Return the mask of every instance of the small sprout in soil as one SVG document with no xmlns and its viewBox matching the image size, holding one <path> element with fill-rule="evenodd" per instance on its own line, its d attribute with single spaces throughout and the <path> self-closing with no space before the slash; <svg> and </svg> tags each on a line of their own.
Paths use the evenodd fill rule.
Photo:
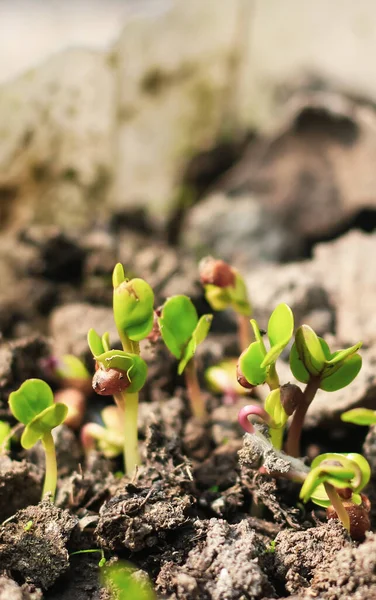
<svg viewBox="0 0 376 600">
<path fill-rule="evenodd" d="M 346 412 L 341 415 L 341 419 L 343 422 L 347 422 L 363 426 L 370 426 L 376 424 L 376 411 L 370 409 L 362 408 L 356 408 Z"/>
<path fill-rule="evenodd" d="M 274 554 L 276 550 L 276 541 L 274 540 L 272 540 L 269 545 L 266 549 L 266 553 Z"/>
<path fill-rule="evenodd" d="M 24 531 L 26 532 L 30 531 L 33 525 L 33 521 L 31 520 L 29 520 L 24 527 Z"/>
<path fill-rule="evenodd" d="M 58 359 L 55 369 L 55 374 L 63 381 L 65 385 L 81 388 L 91 380 L 91 376 L 82 361 L 78 357 L 68 354 L 63 356 L 59 361 Z"/>
<path fill-rule="evenodd" d="M 111 405 L 104 408 L 101 412 L 101 417 L 104 425 L 96 423 L 87 423 L 82 427 L 80 435 L 82 446 L 86 452 L 90 452 L 97 445 L 102 453 L 108 458 L 114 458 L 118 456 L 122 453 L 124 444 L 124 429 L 122 419 L 119 419 L 119 412 L 116 406 Z"/>
<path fill-rule="evenodd" d="M 128 476 L 132 476 L 136 466 L 140 464 L 140 459 L 138 447 L 138 394 L 145 383 L 147 375 L 147 366 L 145 362 L 140 356 L 140 349 L 139 342 L 147 337 L 153 328 L 154 316 L 153 304 L 154 296 L 151 286 L 141 279 L 126 280 L 122 264 L 118 263 L 115 267 L 113 273 L 113 312 L 115 322 L 123 348 L 122 350 L 111 350 L 108 332 L 101 337 L 92 328 L 88 333 L 88 342 L 96 363 L 96 372 L 93 379 L 93 388 L 99 395 L 112 395 L 122 415 L 124 425 L 123 436 L 123 448 L 125 468 Z"/>
<path fill-rule="evenodd" d="M 246 348 L 250 342 L 250 331 L 249 322 L 252 312 L 252 308 L 249 300 L 246 286 L 244 280 L 238 271 L 223 261 L 209 256 L 200 261 L 199 267 L 200 281 L 204 287 L 206 299 L 214 311 L 221 311 L 230 308 L 234 310 L 238 318 L 238 330 L 239 344 L 241 349 Z"/>
<path fill-rule="evenodd" d="M 368 462 L 362 455 L 354 453 L 347 454 L 337 453 L 328 453 L 317 456 L 313 461 L 310 472 L 306 477 L 300 492 L 300 498 L 305 502 L 311 500 L 317 505 L 328 508 L 332 507 L 330 513 L 332 519 L 334 512 L 354 538 L 364 537 L 364 531 L 360 532 L 367 520 L 364 515 L 361 526 L 359 522 L 359 509 L 351 508 L 356 506 L 361 507 L 361 513 L 368 513 L 365 507 L 365 501 L 360 493 L 370 480 L 371 472 Z"/>
<path fill-rule="evenodd" d="M 113 565 L 109 566 L 103 571 L 102 578 L 103 583 L 111 594 L 111 597 L 118 600 L 156 600 L 156 596 L 154 592 L 150 581 L 146 576 L 138 577 L 137 569 L 131 564 L 122 561 Z"/>
<path fill-rule="evenodd" d="M 21 439 L 21 444 L 25 449 L 29 449 L 41 440 L 45 451 L 46 463 L 46 471 L 42 498 L 49 492 L 54 500 L 57 482 L 57 470 L 55 446 L 51 431 L 63 423 L 67 415 L 68 407 L 62 403 L 54 403 L 53 392 L 47 383 L 39 379 L 29 379 L 24 382 L 17 391 L 11 393 L 9 399 L 10 409 L 15 418 L 25 426 Z"/>
<path fill-rule="evenodd" d="M 158 321 L 162 338 L 170 352 L 179 360 L 178 371 L 179 376 L 184 371 L 192 413 L 196 417 L 203 420 L 206 416 L 206 408 L 202 398 L 196 370 L 195 355 L 197 347 L 207 337 L 212 321 L 212 315 L 206 314 L 198 318 L 197 312 L 192 302 L 187 296 L 177 295 L 168 299 L 160 309 Z"/>
<path fill-rule="evenodd" d="M 98 567 L 102 568 L 106 563 L 107 561 L 105 557 L 103 549 L 88 549 L 84 550 L 76 551 L 72 553 L 70 553 L 70 556 L 93 553 L 100 553 L 101 557 L 98 563 Z"/>
<path fill-rule="evenodd" d="M 361 342 L 347 349 L 331 352 L 326 342 L 321 338 L 307 325 L 303 325 L 296 330 L 295 341 L 292 347 L 290 355 L 290 367 L 293 374 L 298 381 L 306 384 L 303 398 L 293 416 L 288 435 L 286 447 L 288 454 L 295 456 L 299 456 L 301 433 L 306 413 L 318 389 L 330 392 L 336 391 L 350 384 L 360 371 L 362 360 L 358 352 L 362 344 Z"/>
</svg>

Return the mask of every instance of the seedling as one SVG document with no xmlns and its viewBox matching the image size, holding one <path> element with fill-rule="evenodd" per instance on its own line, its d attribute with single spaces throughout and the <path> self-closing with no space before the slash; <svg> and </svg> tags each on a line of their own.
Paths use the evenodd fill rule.
<svg viewBox="0 0 376 600">
<path fill-rule="evenodd" d="M 198 345 L 207 337 L 212 321 L 212 315 L 206 314 L 199 319 L 195 308 L 192 302 L 187 296 L 177 295 L 168 299 L 160 310 L 158 320 L 161 335 L 170 352 L 179 360 L 178 371 L 179 376 L 184 371 L 191 408 L 195 417 L 202 419 L 206 417 L 206 409 L 201 394 L 194 357 Z"/>
<path fill-rule="evenodd" d="M 119 600 L 157 600 L 150 581 L 146 577 L 138 578 L 135 575 L 137 569 L 129 563 L 125 562 L 120 562 L 106 568 L 103 572 L 102 577 L 102 581 L 110 593 L 112 598 Z"/>
<path fill-rule="evenodd" d="M 87 549 L 83 550 L 77 551 L 70 553 L 70 556 L 85 554 L 96 553 L 100 553 L 101 557 L 98 563 L 98 565 L 101 569 L 105 565 L 107 561 L 105 557 L 103 549 Z"/>
<path fill-rule="evenodd" d="M 55 374 L 69 386 L 75 384 L 81 389 L 85 385 L 91 380 L 91 376 L 82 361 L 77 357 L 70 354 L 66 354 L 59 360 L 57 362 L 55 369 Z"/>
<path fill-rule="evenodd" d="M 236 375 L 236 371 L 237 359 L 227 359 L 205 370 L 205 379 L 209 389 L 215 393 L 222 393 L 224 404 L 231 405 L 235 403 L 239 396 L 244 395 L 245 391 L 243 387 L 238 383 Z"/>
<path fill-rule="evenodd" d="M 238 333 L 240 348 L 244 349 L 250 344 L 250 331 L 249 322 L 252 312 L 252 308 L 249 300 L 246 286 L 242 277 L 238 271 L 223 261 L 217 260 L 210 256 L 208 256 L 201 261 L 199 266 L 200 280 L 204 287 L 206 299 L 214 311 L 220 311 L 231 308 L 235 311 L 238 319 Z"/>
<path fill-rule="evenodd" d="M 341 421 L 352 423 L 357 425 L 366 426 L 370 426 L 376 424 L 376 411 L 370 409 L 362 408 L 356 408 L 346 412 L 341 415 Z"/>
<path fill-rule="evenodd" d="M 254 332 L 255 340 L 241 355 L 238 362 L 238 382 L 245 387 L 254 387 L 261 384 L 267 383 L 270 389 L 270 393 L 266 399 L 264 409 L 250 405 L 241 410 L 239 417 L 240 424 L 247 430 L 248 416 L 253 414 L 262 418 L 269 426 L 273 442 L 278 449 L 282 446 L 284 428 L 299 399 L 300 389 L 296 386 L 285 386 L 281 389 L 276 367 L 276 361 L 293 336 L 294 322 L 292 311 L 286 304 L 279 304 L 271 315 L 268 323 L 267 334 L 270 347 L 268 351 L 256 320 L 252 319 L 251 324 Z"/>
<path fill-rule="evenodd" d="M 119 408 L 124 420 L 124 461 L 127 475 L 131 477 L 135 468 L 140 462 L 138 447 L 138 430 L 137 426 L 138 410 L 138 393 L 145 383 L 147 375 L 147 365 L 140 356 L 139 342 L 149 335 L 153 327 L 154 315 L 153 307 L 154 295 L 150 286 L 141 279 L 126 280 L 122 265 L 118 263 L 114 268 L 113 277 L 114 292 L 113 297 L 113 307 L 114 319 L 123 348 L 123 350 L 111 350 L 108 332 L 101 337 L 92 329 L 88 333 L 88 342 L 96 363 L 96 372 L 93 379 L 93 388 L 99 395 L 112 395 Z"/>
<path fill-rule="evenodd" d="M 87 453 L 91 450 L 98 444 L 100 451 L 108 458 L 115 458 L 121 454 L 124 446 L 124 431 L 123 420 L 119 418 L 119 412 L 116 406 L 111 405 L 104 408 L 101 413 L 103 425 L 96 423 L 88 423 L 83 426 L 80 434 L 82 445 Z"/>
<path fill-rule="evenodd" d="M 9 399 L 10 409 L 15 418 L 25 426 L 21 439 L 22 448 L 29 449 L 41 440 L 45 452 L 46 462 L 46 470 L 42 498 L 49 492 L 54 500 L 57 482 L 57 468 L 55 447 L 52 435 L 52 429 L 63 423 L 67 415 L 68 407 L 62 403 L 54 403 L 53 392 L 47 383 L 39 379 L 29 379 L 24 382 L 17 391 L 11 393 Z"/>
<path fill-rule="evenodd" d="M 33 521 L 31 520 L 29 520 L 24 527 L 24 531 L 26 532 L 30 531 L 33 525 Z"/>
<path fill-rule="evenodd" d="M 351 526 L 350 517 L 351 513 L 343 502 L 344 498 L 348 504 L 362 506 L 362 498 L 361 491 L 369 481 L 371 474 L 370 466 L 364 457 L 359 454 L 328 453 L 318 456 L 313 460 L 310 471 L 301 489 L 300 498 L 305 502 L 311 500 L 317 505 L 328 508 L 332 506 L 345 528 L 349 531 Z"/>
<path fill-rule="evenodd" d="M 306 413 L 318 389 L 330 392 L 336 391 L 350 384 L 359 373 L 362 363 L 361 357 L 357 352 L 363 343 L 359 342 L 350 348 L 331 353 L 327 343 L 321 338 L 307 325 L 301 325 L 295 335 L 295 342 L 292 347 L 290 355 L 290 367 L 293 374 L 298 381 L 306 384 L 302 401 L 299 404 L 293 416 L 288 435 L 286 448 L 288 453 L 294 456 L 299 455 L 301 433 Z"/>
<path fill-rule="evenodd" d="M 0 421 L 0 452 L 2 453 L 10 449 L 10 441 L 12 433 L 11 434 L 11 429 L 10 425 L 6 422 L 2 421 Z"/>
</svg>

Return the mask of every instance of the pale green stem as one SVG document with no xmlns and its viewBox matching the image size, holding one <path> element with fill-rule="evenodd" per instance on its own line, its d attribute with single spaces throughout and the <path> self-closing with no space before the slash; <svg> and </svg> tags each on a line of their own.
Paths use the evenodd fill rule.
<svg viewBox="0 0 376 600">
<path fill-rule="evenodd" d="M 334 487 L 330 484 L 324 481 L 325 490 L 329 498 L 331 503 L 344 527 L 350 532 L 350 520 L 349 515 L 346 510 L 337 492 Z"/>
<path fill-rule="evenodd" d="M 125 417 L 124 424 L 124 454 L 125 472 L 130 478 L 133 474 L 136 466 L 140 464 L 140 457 L 138 447 L 138 393 L 127 393 L 125 399 L 125 408 L 124 413 Z"/>
<path fill-rule="evenodd" d="M 140 458 L 138 446 L 138 392 L 132 393 L 125 392 L 121 395 L 123 396 L 124 416 L 124 451 L 123 449 L 125 471 L 128 477 L 132 477 L 136 466 L 140 464 Z M 124 351 L 139 355 L 140 351 L 139 343 L 131 340 L 124 334 L 119 332 L 120 337 Z M 121 403 L 119 401 L 119 397 L 116 398 L 117 405 L 121 407 Z"/>
<path fill-rule="evenodd" d="M 281 427 L 276 429 L 274 428 L 270 428 L 269 431 L 271 439 L 271 441 L 273 445 L 277 450 L 281 450 L 282 448 L 283 441 L 284 427 Z"/>
<path fill-rule="evenodd" d="M 192 358 L 186 366 L 184 371 L 188 394 L 188 396 L 192 412 L 195 417 L 203 421 L 207 416 L 205 404 L 202 397 L 199 383 L 194 358 Z"/>
<path fill-rule="evenodd" d="M 268 376 L 267 379 L 267 383 L 271 391 L 275 390 L 276 389 L 280 386 L 279 378 L 276 369 L 275 363 L 272 363 L 269 368 Z"/>
<path fill-rule="evenodd" d="M 54 500 L 56 490 L 57 480 L 57 467 L 55 446 L 53 438 L 51 432 L 47 432 L 43 437 L 41 441 L 45 451 L 45 468 L 46 466 L 44 485 L 42 495 L 42 499 L 47 493 L 51 493 L 52 497 L 52 500 Z"/>
</svg>

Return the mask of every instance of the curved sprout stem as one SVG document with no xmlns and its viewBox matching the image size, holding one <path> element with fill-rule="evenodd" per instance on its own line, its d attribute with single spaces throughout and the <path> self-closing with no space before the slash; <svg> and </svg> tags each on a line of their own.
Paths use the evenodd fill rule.
<svg viewBox="0 0 376 600">
<path fill-rule="evenodd" d="M 205 419 L 207 415 L 205 404 L 202 396 L 197 374 L 196 366 L 194 356 L 186 366 L 184 371 L 189 400 L 192 412 L 195 417 L 201 420 Z"/>
<path fill-rule="evenodd" d="M 247 432 L 251 434 L 255 433 L 255 429 L 253 425 L 248 418 L 249 416 L 254 415 L 260 417 L 270 428 L 271 424 L 271 419 L 268 413 L 262 407 L 253 405 L 247 405 L 241 409 L 238 415 L 238 421 L 242 428 Z"/>
<path fill-rule="evenodd" d="M 300 442 L 303 425 L 306 413 L 320 385 L 320 377 L 311 377 L 304 391 L 302 399 L 294 413 L 288 433 L 286 445 L 286 453 L 294 457 L 298 457 L 300 454 Z"/>
</svg>

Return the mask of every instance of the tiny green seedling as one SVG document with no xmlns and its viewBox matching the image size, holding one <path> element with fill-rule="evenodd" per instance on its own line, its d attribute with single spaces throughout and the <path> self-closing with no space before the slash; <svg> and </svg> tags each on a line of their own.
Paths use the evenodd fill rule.
<svg viewBox="0 0 376 600">
<path fill-rule="evenodd" d="M 376 424 L 376 411 L 370 409 L 362 408 L 356 408 L 346 412 L 341 415 L 341 421 L 351 423 L 362 426 L 370 426 Z"/>
<path fill-rule="evenodd" d="M 70 553 L 70 556 L 85 554 L 96 553 L 100 553 L 101 557 L 98 563 L 98 567 L 100 567 L 100 568 L 104 567 L 107 561 L 105 557 L 103 549 L 86 549 L 84 550 L 76 551 L 72 553 Z"/>
<path fill-rule="evenodd" d="M 114 319 L 123 348 L 123 350 L 111 350 L 108 332 L 101 337 L 92 329 L 88 333 L 88 343 L 95 360 L 97 370 L 93 379 L 93 388 L 99 395 L 112 395 L 116 402 L 122 415 L 124 426 L 123 436 L 124 444 L 123 448 L 125 468 L 128 476 L 132 476 L 135 468 L 140 462 L 138 446 L 138 429 L 137 425 L 138 411 L 138 393 L 145 383 L 147 375 L 147 365 L 140 356 L 140 349 L 139 342 L 147 337 L 153 328 L 154 318 L 153 304 L 154 296 L 151 286 L 141 279 L 126 280 L 122 264 L 118 263 L 114 268 L 113 277 L 113 309 Z"/>
<path fill-rule="evenodd" d="M 247 391 L 237 382 L 236 371 L 237 359 L 226 359 L 217 364 L 206 369 L 205 374 L 205 380 L 210 390 L 217 394 L 219 393 L 223 394 L 223 398 L 224 404 L 230 405 L 235 403 L 239 396 L 244 395 Z"/>
<path fill-rule="evenodd" d="M 106 568 L 102 574 L 102 582 L 111 594 L 114 599 L 121 600 L 157 600 L 150 581 L 146 577 L 138 578 L 135 575 L 137 569 L 129 563 L 123 562 L 119 562 Z"/>
<path fill-rule="evenodd" d="M 31 520 L 29 520 L 24 527 L 24 531 L 26 532 L 30 531 L 33 525 L 33 521 Z"/>
<path fill-rule="evenodd" d="M 46 455 L 46 469 L 45 480 L 42 494 L 42 498 L 49 492 L 54 500 L 57 482 L 57 470 L 55 446 L 51 430 L 63 423 L 67 415 L 68 409 L 64 403 L 54 403 L 53 392 L 47 383 L 39 379 L 29 379 L 24 382 L 18 390 L 11 393 L 9 399 L 10 409 L 15 418 L 25 426 L 21 439 L 21 444 L 25 449 L 29 449 L 41 440 Z"/>
<path fill-rule="evenodd" d="M 66 381 L 85 382 L 90 381 L 91 376 L 82 361 L 77 357 L 73 355 L 66 354 L 58 361 L 55 370 L 55 374 L 61 379 Z"/>
<path fill-rule="evenodd" d="M 9 424 L 10 423 L 8 423 L 4 421 L 0 421 L 0 451 L 1 453 L 5 452 L 10 449 L 10 442 L 12 434 L 11 428 Z"/>
<path fill-rule="evenodd" d="M 238 318 L 238 333 L 240 348 L 244 349 L 250 344 L 250 333 L 249 322 L 252 312 L 252 308 L 249 300 L 246 286 L 242 277 L 238 271 L 223 261 L 217 260 L 210 256 L 208 256 L 201 261 L 199 266 L 200 280 L 204 288 L 206 299 L 214 311 L 222 311 L 232 307 Z"/>
<path fill-rule="evenodd" d="M 212 320 L 212 315 L 208 314 L 198 317 L 197 312 L 192 302 L 187 296 L 177 295 L 168 299 L 160 310 L 158 320 L 161 335 L 168 349 L 179 360 L 178 371 L 179 376 L 184 372 L 192 411 L 197 418 L 202 419 L 206 416 L 205 404 L 202 398 L 198 380 L 194 356 L 198 345 L 204 341 L 208 334 Z"/>
<path fill-rule="evenodd" d="M 266 347 L 257 322 L 252 318 L 251 323 L 254 332 L 255 340 L 240 356 L 238 364 L 238 381 L 245 387 L 251 387 L 266 383 L 270 387 L 270 392 L 266 399 L 264 409 L 251 405 L 243 408 L 239 415 L 239 421 L 243 428 L 247 431 L 248 416 L 252 414 L 259 416 L 268 424 L 274 445 L 278 448 L 282 446 L 284 428 L 301 389 L 294 386 L 295 401 L 292 402 L 291 395 L 292 385 L 287 389 L 280 386 L 279 379 L 276 368 L 276 361 L 293 336 L 294 322 L 292 311 L 286 304 L 279 304 L 271 315 L 268 323 L 267 334 L 270 346 L 269 351 Z"/>
<path fill-rule="evenodd" d="M 316 457 L 312 463 L 310 472 L 307 476 L 301 489 L 300 497 L 304 503 L 311 499 L 316 504 L 323 507 L 333 506 L 339 518 L 347 530 L 350 531 L 350 520 L 349 515 L 344 506 L 341 497 L 341 493 L 347 492 L 344 497 L 354 504 L 359 505 L 363 502 L 360 493 L 370 480 L 371 472 L 370 467 L 367 461 L 362 455 L 354 453 L 347 454 L 333 453 L 328 453 Z"/>
<path fill-rule="evenodd" d="M 306 384 L 303 400 L 299 404 L 294 414 L 288 435 L 286 448 L 288 453 L 294 456 L 299 454 L 300 439 L 305 415 L 318 389 L 330 392 L 336 391 L 350 384 L 359 373 L 362 363 L 361 357 L 357 352 L 363 343 L 359 342 L 350 348 L 331 353 L 327 343 L 321 338 L 307 325 L 301 325 L 295 335 L 295 342 L 292 347 L 290 355 L 290 367 L 293 374 L 298 381 Z"/>
</svg>

